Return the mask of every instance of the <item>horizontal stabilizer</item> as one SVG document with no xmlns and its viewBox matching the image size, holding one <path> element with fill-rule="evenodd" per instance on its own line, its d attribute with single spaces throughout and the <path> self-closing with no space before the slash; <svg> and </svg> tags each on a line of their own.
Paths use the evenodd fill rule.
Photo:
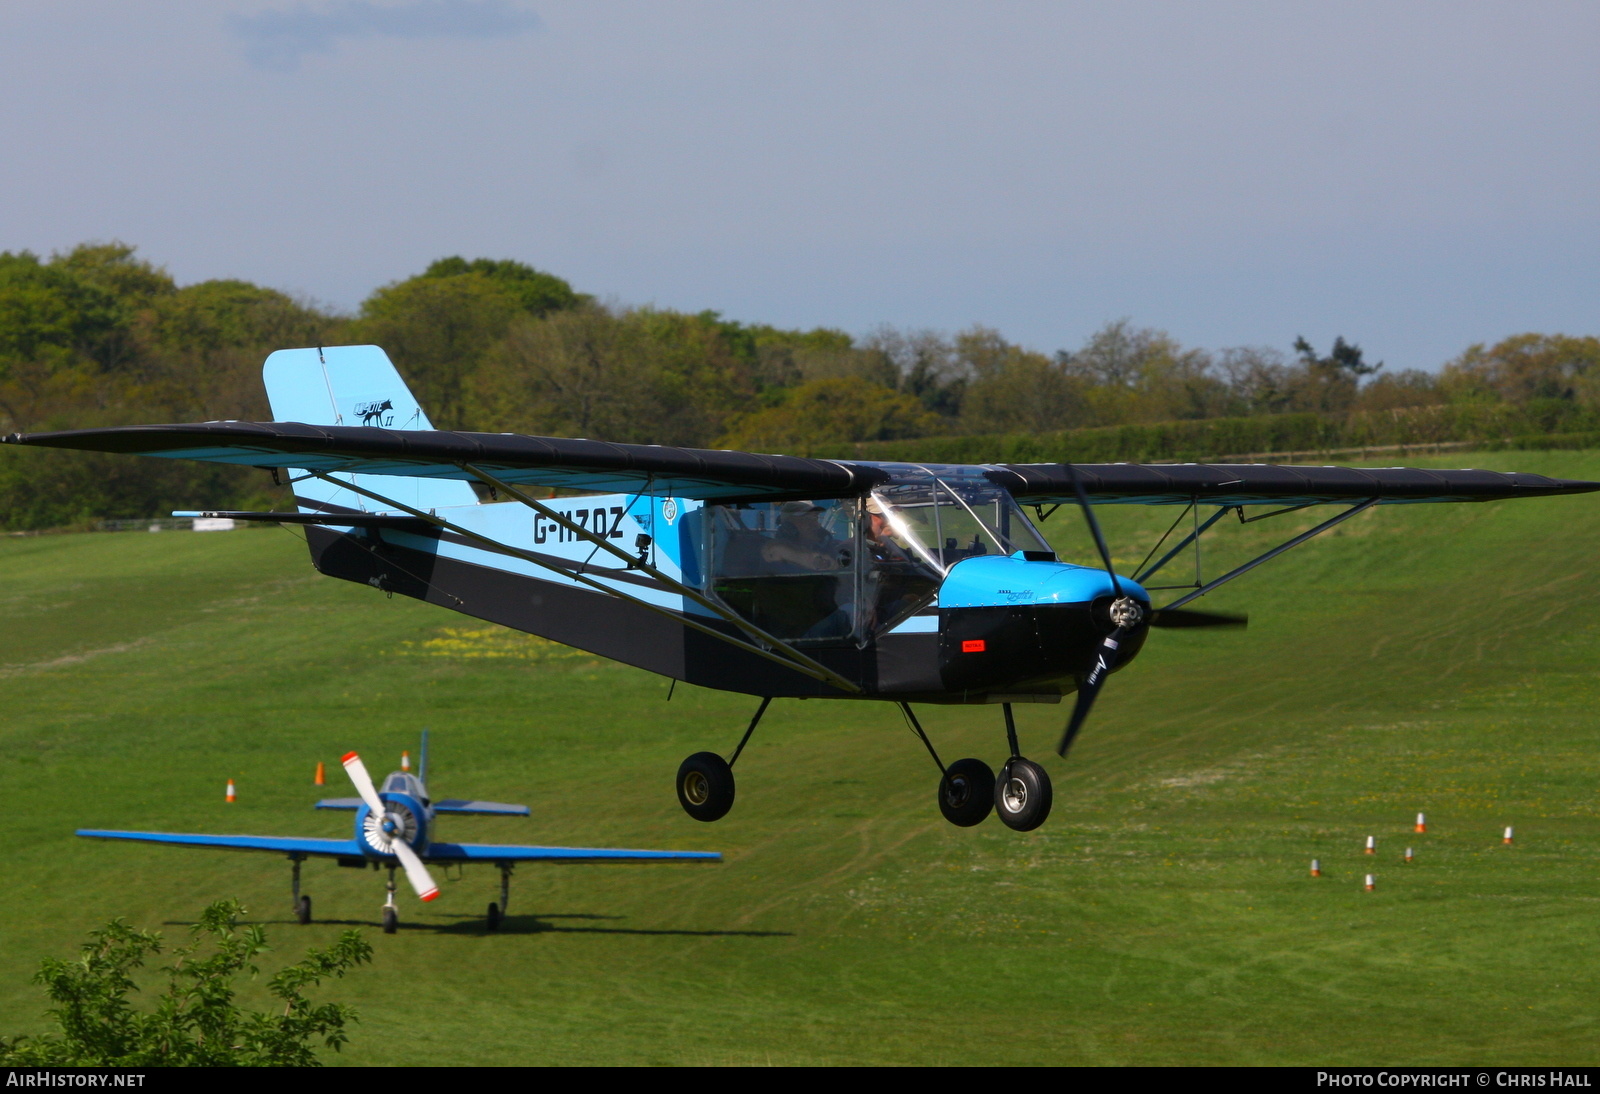
<svg viewBox="0 0 1600 1094">
<path fill-rule="evenodd" d="M 178 518 L 224 518 L 240 521 L 270 522 L 345 527 L 374 527 L 413 531 L 426 531 L 433 526 L 419 518 L 401 514 L 276 512 L 264 511 L 173 511 L 172 516 Z"/>
<path fill-rule="evenodd" d="M 433 802 L 433 809 L 438 813 L 500 815 L 525 816 L 529 815 L 529 807 L 525 805 L 473 800 L 450 799 Z"/>
<path fill-rule="evenodd" d="M 319 800 L 314 807 L 320 809 L 353 811 L 361 807 L 363 803 L 362 799 L 358 797 L 351 797 L 347 798 L 331 798 Z"/>
<path fill-rule="evenodd" d="M 545 861 L 579 863 L 682 861 L 722 861 L 720 852 L 647 850 L 434 843 L 429 846 L 425 859 L 430 862 L 494 862 Z"/>
<path fill-rule="evenodd" d="M 218 849 L 230 849 L 308 855 L 351 857 L 365 857 L 364 849 L 353 839 L 337 839 L 147 832 L 80 829 L 75 834 L 85 838 L 147 842 Z"/>
</svg>

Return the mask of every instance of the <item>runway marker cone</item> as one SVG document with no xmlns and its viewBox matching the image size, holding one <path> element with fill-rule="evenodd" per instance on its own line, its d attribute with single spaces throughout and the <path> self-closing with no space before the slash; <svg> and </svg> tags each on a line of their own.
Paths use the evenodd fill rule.
<svg viewBox="0 0 1600 1094">
<path fill-rule="evenodd" d="M 1421 833 L 1426 833 L 1426 825 L 1424 813 L 1418 812 L 1414 832 Z"/>
<path fill-rule="evenodd" d="M 402 760 L 401 765 L 402 771 L 407 772 L 411 771 L 411 765 L 408 750 L 402 752 Z"/>
<path fill-rule="evenodd" d="M 1513 826 L 1507 826 L 1504 831 L 1503 844 L 1506 845 L 1513 845 Z"/>
<path fill-rule="evenodd" d="M 229 778 L 226 788 L 225 799 L 226 803 L 232 803 L 236 801 L 236 788 L 233 780 Z"/>
<path fill-rule="evenodd" d="M 1376 854 L 1375 840 L 1375 836 L 1368 835 L 1366 843 L 1365 854 Z"/>
<path fill-rule="evenodd" d="M 1411 847 L 1407 847 L 1405 852 L 1404 861 L 1409 864 L 1413 861 L 1413 850 Z"/>
<path fill-rule="evenodd" d="M 1364 887 L 1365 891 L 1373 891 L 1375 888 L 1375 876 L 1372 874 L 1367 874 L 1365 878 L 1365 883 Z"/>
<path fill-rule="evenodd" d="M 314 780 L 314 785 L 321 786 L 326 785 L 324 762 L 318 761 L 316 766 Z"/>
<path fill-rule="evenodd" d="M 1312 877 L 1321 877 L 1320 861 L 1315 858 L 1311 860 L 1310 875 Z"/>
</svg>

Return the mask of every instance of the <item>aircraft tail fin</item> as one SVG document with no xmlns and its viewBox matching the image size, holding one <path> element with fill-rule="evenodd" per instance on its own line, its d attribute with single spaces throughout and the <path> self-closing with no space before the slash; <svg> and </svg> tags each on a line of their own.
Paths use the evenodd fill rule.
<svg viewBox="0 0 1600 1094">
<path fill-rule="evenodd" d="M 285 349 L 270 354 L 263 368 L 263 378 L 274 419 L 317 425 L 365 426 L 394 430 L 432 430 L 434 426 L 382 348 L 371 345 Z M 448 479 L 340 475 L 346 481 L 364 480 L 360 485 L 422 510 L 476 504 L 477 498 L 468 482 Z M 305 478 L 295 484 L 295 495 L 302 511 L 320 511 L 329 507 L 380 512 L 382 507 L 366 497 L 321 479 Z"/>
</svg>

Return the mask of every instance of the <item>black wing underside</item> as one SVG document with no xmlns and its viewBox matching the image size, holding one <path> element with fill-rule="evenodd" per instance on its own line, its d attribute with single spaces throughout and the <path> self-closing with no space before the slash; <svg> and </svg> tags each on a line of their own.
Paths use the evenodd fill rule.
<svg viewBox="0 0 1600 1094">
<path fill-rule="evenodd" d="M 519 435 L 310 425 L 287 422 L 213 422 L 9 435 L 7 443 L 176 458 L 259 467 L 287 467 L 331 473 L 472 480 L 471 466 L 512 484 L 717 501 L 856 497 L 893 478 L 892 465 Z M 1024 503 L 1052 504 L 1075 500 L 1074 473 L 1092 502 L 1118 504 L 1310 505 L 1375 500 L 1381 503 L 1456 502 L 1562 495 L 1600 490 L 1600 483 L 1480 470 L 1382 469 L 1256 464 L 1075 464 L 984 465 L 985 474 Z"/>
</svg>

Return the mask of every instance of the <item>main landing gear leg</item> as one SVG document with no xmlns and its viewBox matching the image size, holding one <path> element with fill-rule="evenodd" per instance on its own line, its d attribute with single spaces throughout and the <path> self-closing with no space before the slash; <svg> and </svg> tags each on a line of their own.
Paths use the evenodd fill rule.
<svg viewBox="0 0 1600 1094">
<path fill-rule="evenodd" d="M 676 783 L 679 802 L 686 812 L 695 819 L 708 822 L 720 819 L 731 809 L 736 794 L 732 768 L 772 700 L 767 696 L 762 701 L 731 758 L 725 761 L 720 755 L 710 752 L 700 752 L 690 756 L 679 767 Z"/>
<path fill-rule="evenodd" d="M 509 883 L 513 868 L 512 863 L 502 862 L 497 864 L 501 877 L 500 900 L 498 904 L 492 902 L 488 907 L 486 922 L 486 929 L 491 932 L 497 931 L 506 914 L 509 903 Z"/>
<path fill-rule="evenodd" d="M 907 702 L 900 702 L 899 706 L 910 727 L 924 745 L 941 773 L 938 791 L 939 808 L 945 819 L 960 827 L 975 826 L 987 818 L 994 805 L 994 773 L 983 761 L 970 758 L 960 759 L 946 768 Z"/>
<path fill-rule="evenodd" d="M 1003 708 L 1010 751 L 1010 757 L 1000 770 L 994 789 L 994 806 L 1003 823 L 1016 831 L 1029 831 L 1041 826 L 1050 814 L 1052 803 L 1052 787 L 1047 773 L 1040 765 L 1021 757 L 1011 703 L 1004 703 Z"/>
<path fill-rule="evenodd" d="M 308 895 L 302 896 L 300 891 L 301 873 L 301 866 L 305 856 L 292 853 L 289 857 L 292 864 L 292 906 L 299 924 L 306 925 L 311 922 L 311 900 Z"/>
<path fill-rule="evenodd" d="M 382 911 L 382 929 L 385 934 L 395 934 L 398 927 L 398 911 L 395 901 L 396 888 L 395 875 L 396 867 L 390 866 L 388 870 L 387 895 Z"/>
</svg>

